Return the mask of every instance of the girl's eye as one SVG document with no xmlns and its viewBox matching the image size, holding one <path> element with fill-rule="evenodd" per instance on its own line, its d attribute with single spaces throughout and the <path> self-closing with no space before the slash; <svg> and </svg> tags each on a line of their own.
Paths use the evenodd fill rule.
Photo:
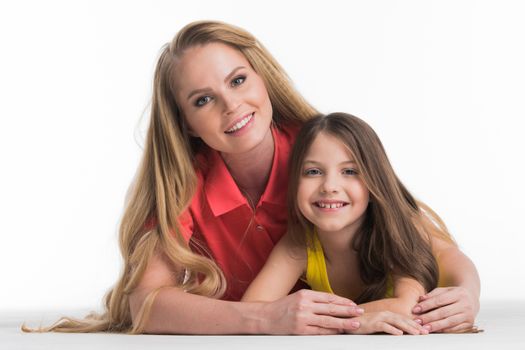
<svg viewBox="0 0 525 350">
<path fill-rule="evenodd" d="M 316 168 L 305 169 L 304 174 L 306 176 L 317 176 L 322 174 L 321 170 L 320 170 Z"/>
<path fill-rule="evenodd" d="M 203 96 L 199 98 L 195 101 L 195 106 L 200 107 L 204 105 L 210 101 L 211 99 L 211 97 L 209 96 Z"/>
<path fill-rule="evenodd" d="M 351 175 L 349 176 L 356 175 L 358 174 L 356 170 L 351 168 L 347 168 L 349 169 L 343 169 L 342 173 L 345 175 Z"/>
<path fill-rule="evenodd" d="M 234 87 L 243 84 L 245 82 L 246 78 L 245 76 L 239 76 L 235 78 L 231 81 L 231 86 Z"/>
</svg>

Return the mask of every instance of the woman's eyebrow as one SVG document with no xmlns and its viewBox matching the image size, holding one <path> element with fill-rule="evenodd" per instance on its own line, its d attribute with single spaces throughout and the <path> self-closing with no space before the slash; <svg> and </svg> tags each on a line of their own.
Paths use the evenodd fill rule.
<svg viewBox="0 0 525 350">
<path fill-rule="evenodd" d="M 246 68 L 245 66 L 239 66 L 235 68 L 225 77 L 224 82 L 226 82 L 230 80 L 233 75 L 235 75 L 236 72 L 241 69 Z"/>
</svg>

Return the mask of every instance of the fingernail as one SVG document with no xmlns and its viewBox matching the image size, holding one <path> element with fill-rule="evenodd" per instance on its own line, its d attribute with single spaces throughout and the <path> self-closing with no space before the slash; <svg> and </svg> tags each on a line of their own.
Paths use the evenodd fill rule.
<svg viewBox="0 0 525 350">
<path fill-rule="evenodd" d="M 428 325 L 424 325 L 423 328 L 428 331 L 432 330 L 431 329 L 431 325 L 427 324 Z"/>
<path fill-rule="evenodd" d="M 413 313 L 420 313 L 422 310 L 423 309 L 419 306 L 415 306 L 413 309 Z"/>
<path fill-rule="evenodd" d="M 361 314 L 365 313 L 364 312 L 364 309 L 360 308 L 357 308 L 355 309 L 356 313 Z"/>
<path fill-rule="evenodd" d="M 418 318 L 413 321 L 417 322 L 415 323 L 422 324 L 422 320 Z"/>
<path fill-rule="evenodd" d="M 355 328 L 359 328 L 360 324 L 358 321 L 352 321 L 351 324 L 351 326 Z"/>
<path fill-rule="evenodd" d="M 422 329 L 420 332 L 421 335 L 428 335 L 429 333 L 429 331 L 425 329 Z"/>
</svg>

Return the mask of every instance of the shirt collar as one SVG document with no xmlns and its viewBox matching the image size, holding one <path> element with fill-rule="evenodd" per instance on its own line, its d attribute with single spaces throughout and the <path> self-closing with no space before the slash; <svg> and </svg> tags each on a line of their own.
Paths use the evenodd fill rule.
<svg viewBox="0 0 525 350">
<path fill-rule="evenodd" d="M 209 149 L 207 160 L 208 162 L 206 173 L 204 177 L 204 189 L 210 208 L 215 216 L 220 216 L 243 205 L 248 205 L 247 201 L 240 191 L 218 151 Z M 285 207 L 288 177 L 288 167 L 287 163 L 291 149 L 292 140 L 290 134 L 286 129 L 280 130 L 272 126 L 271 130 L 274 142 L 274 153 L 272 167 L 266 188 L 261 197 L 261 202 L 265 202 Z"/>
</svg>

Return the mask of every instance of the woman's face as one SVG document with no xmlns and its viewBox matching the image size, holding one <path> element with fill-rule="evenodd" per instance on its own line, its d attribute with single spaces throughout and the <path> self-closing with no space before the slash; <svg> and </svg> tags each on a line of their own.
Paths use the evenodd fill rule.
<svg viewBox="0 0 525 350">
<path fill-rule="evenodd" d="M 249 151 L 271 137 L 270 126 L 272 118 L 272 106 L 265 86 L 261 78 L 253 69 L 243 54 L 230 46 L 218 43 L 212 43 L 193 47 L 186 50 L 175 67 L 175 84 L 177 102 L 192 136 L 199 137 L 210 147 L 224 153 L 241 153 Z"/>
</svg>

